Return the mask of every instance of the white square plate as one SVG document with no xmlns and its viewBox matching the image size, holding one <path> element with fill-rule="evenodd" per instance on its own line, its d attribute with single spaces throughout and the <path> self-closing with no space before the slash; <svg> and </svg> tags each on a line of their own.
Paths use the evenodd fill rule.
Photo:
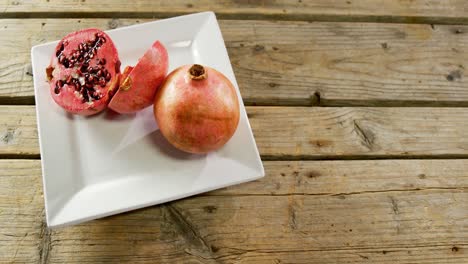
<svg viewBox="0 0 468 264">
<path fill-rule="evenodd" d="M 133 115 L 114 115 L 109 112 L 105 112 L 93 117 L 85 117 L 68 114 L 53 102 L 46 81 L 45 71 L 57 42 L 48 43 L 32 47 L 32 60 L 44 189 L 46 214 L 48 226 L 52 227 L 73 224 L 118 213 L 161 203 L 228 186 L 257 179 L 265 175 L 263 168 L 242 100 L 240 100 L 241 112 L 240 122 L 236 132 L 227 144 L 219 150 L 205 155 L 193 155 L 180 152 L 167 143 L 160 133 L 153 117 L 151 106 Z M 215 15 L 211 11 L 157 21 L 108 31 L 118 49 L 123 68 L 127 65 L 134 65 L 155 40 L 160 40 L 168 50 L 170 62 L 169 71 L 181 65 L 197 63 L 213 67 L 225 74 L 236 87 L 239 98 L 241 97 Z"/>
</svg>

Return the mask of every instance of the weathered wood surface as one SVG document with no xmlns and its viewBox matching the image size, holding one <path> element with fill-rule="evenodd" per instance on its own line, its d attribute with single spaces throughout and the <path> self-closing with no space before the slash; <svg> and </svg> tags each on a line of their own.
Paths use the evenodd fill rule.
<svg viewBox="0 0 468 264">
<path fill-rule="evenodd" d="M 468 108 L 393 108 L 377 107 L 373 108 L 351 107 L 320 107 L 316 108 L 308 107 L 247 107 L 249 118 L 259 150 L 264 159 L 312 159 L 335 158 L 367 158 L 424 157 L 468 157 Z M 0 106 L 0 154 L 7 157 L 26 155 L 37 157 L 39 153 L 35 112 L 34 106 Z"/>
<path fill-rule="evenodd" d="M 236 186 L 187 199 L 94 221 L 78 226 L 48 231 L 44 225 L 40 160 L 0 160 L 0 242 L 0 263 L 56 263 L 115 262 L 130 261 L 134 263 L 289 263 L 363 263 L 465 263 L 468 259 L 467 217 L 468 203 L 468 160 L 399 160 L 363 161 L 265 161 L 266 177 L 258 181 Z"/>
<path fill-rule="evenodd" d="M 82 0 L 43 1 L 39 2 L 23 0 L 0 0 L 1 17 L 112 17 L 164 17 L 210 10 L 215 11 L 219 17 L 225 18 L 246 19 L 244 18 L 263 19 L 307 20 L 359 21 L 369 21 L 442 23 L 468 23 L 468 11 L 465 0 L 446 0 L 442 1 L 432 0 L 401 0 L 395 1 L 377 0 L 339 0 L 335 1 L 323 0 L 308 1 L 304 0 L 249 1 L 245 0 L 235 1 L 230 0 L 220 1 L 211 1 L 207 0 L 197 1 L 186 0 L 168 1 L 154 1 L 148 0 L 133 2 L 123 0 L 98 2 Z"/>
<path fill-rule="evenodd" d="M 10 154 L 20 156 L 27 156 L 32 154 L 37 156 L 39 153 L 38 137 L 36 120 L 35 109 L 30 106 L 0 106 L 0 155 L 8 155 Z"/>
<path fill-rule="evenodd" d="M 188 1 L 106 1 L 66 0 L 54 1 L 0 0 L 0 106 L 0 161 L 0 263 L 350 263 L 374 263 L 383 264 L 406 263 L 468 263 L 468 107 L 468 99 L 467 66 L 468 56 L 468 24 L 467 0 L 375 0 Z M 110 29 L 166 17 L 207 10 L 216 12 L 244 100 L 259 149 L 265 162 L 266 177 L 260 180 L 211 192 L 182 200 L 114 216 L 72 227 L 52 230 L 46 228 L 34 102 L 30 56 L 31 46 L 61 38 L 68 32 L 87 27 Z M 317 105 L 346 107 L 300 107 Z"/>
<path fill-rule="evenodd" d="M 350 105 L 375 106 L 468 106 L 468 80 L 465 76 L 468 68 L 468 26 L 450 25 L 419 25 L 364 23 L 322 23 L 222 20 L 220 24 L 244 100 L 249 105 L 302 105 L 345 106 Z M 30 19 L 26 20 L 4 19 L 0 21 L 0 89 L 0 104 L 34 104 L 30 56 L 30 46 L 62 38 L 68 32 L 87 27 L 114 28 L 149 21 L 140 19 Z"/>
<path fill-rule="evenodd" d="M 34 262 L 38 263 L 40 252 L 40 241 L 44 238 L 45 224 L 44 202 L 42 194 L 42 182 L 40 160 L 0 160 L 0 263 L 29 263 Z"/>
</svg>

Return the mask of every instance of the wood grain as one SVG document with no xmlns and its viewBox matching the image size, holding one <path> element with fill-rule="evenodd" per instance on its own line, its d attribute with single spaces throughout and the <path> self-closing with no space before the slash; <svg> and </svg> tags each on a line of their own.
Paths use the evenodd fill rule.
<svg viewBox="0 0 468 264">
<path fill-rule="evenodd" d="M 0 263 L 371 263 L 384 264 L 415 263 L 468 263 L 468 107 L 468 96 L 467 69 L 468 53 L 468 11 L 465 0 L 400 0 L 396 1 L 344 0 L 207 1 L 176 0 L 170 2 L 145 0 L 136 2 L 124 1 L 49 0 L 36 2 L 25 0 L 0 0 L 0 108 Z M 30 51 L 32 46 L 61 38 L 68 32 L 87 27 L 111 29 L 172 16 L 206 10 L 216 11 L 236 75 L 260 152 L 264 161 L 266 177 L 256 181 L 71 227 L 53 230 L 46 228 L 33 90 Z M 289 107 L 285 106 L 326 106 L 322 107 Z"/>
<path fill-rule="evenodd" d="M 432 157 L 443 158 L 466 157 L 468 153 L 468 129 L 466 122 L 468 115 L 468 108 L 392 108 L 378 107 L 374 108 L 350 107 L 317 108 L 305 107 L 247 107 L 248 115 L 259 150 L 264 159 L 312 159 L 361 158 Z M 34 106 L 0 106 L 0 155 L 7 157 L 37 157 L 39 153 Z"/>
<path fill-rule="evenodd" d="M 376 0 L 340 0 L 336 1 L 322 0 L 307 1 L 303 0 L 250 1 L 246 0 L 235 0 L 213 1 L 207 0 L 197 1 L 185 0 L 169 1 L 156 1 L 146 0 L 135 3 L 122 0 L 97 2 L 84 0 L 78 1 L 69 0 L 33 2 L 25 0 L 0 0 L 1 17 L 62 17 L 66 18 L 75 17 L 164 17 L 210 10 L 215 11 L 220 18 L 240 19 L 244 18 L 255 19 L 310 20 L 353 21 L 376 21 L 418 23 L 467 23 L 468 12 L 465 0 L 446 0 L 442 2 L 435 0 L 402 0 L 396 1 Z"/>
<path fill-rule="evenodd" d="M 59 263 L 65 261 L 89 261 L 106 260 L 110 262 L 119 259 L 130 261 L 136 258 L 148 261 L 154 258 L 166 262 L 173 261 L 178 262 L 188 259 L 229 261 L 232 263 L 247 254 L 253 256 L 259 253 L 289 253 L 293 259 L 295 252 L 316 251 L 314 258 L 318 261 L 320 251 L 331 251 L 346 249 L 359 254 L 363 249 L 377 253 L 377 258 L 385 258 L 383 251 L 400 251 L 404 248 L 417 248 L 434 245 L 443 247 L 448 254 L 453 247 L 465 251 L 467 246 L 466 191 L 432 191 L 408 192 L 397 194 L 389 194 L 385 193 L 330 197 L 318 196 L 309 197 L 299 196 L 263 196 L 199 197 L 148 209 L 62 230 L 51 234 L 53 244 L 49 254 L 51 263 Z M 264 256 L 264 261 L 268 260 L 273 261 L 270 256 Z M 361 254 L 369 258 L 373 258 L 372 254 Z M 394 257 L 388 256 L 387 262 Z M 353 260 L 361 259 L 358 255 Z"/>
<path fill-rule="evenodd" d="M 44 202 L 42 194 L 42 185 L 40 161 L 36 160 L 0 160 L 0 249 L 0 263 L 29 263 L 34 262 L 38 263 L 41 258 L 45 235 L 44 208 Z"/>
<path fill-rule="evenodd" d="M 43 226 L 40 160 L 0 160 L 0 238 L 2 242 L 0 249 L 0 263 L 24 263 L 33 261 L 43 263 L 127 262 L 138 263 L 272 263 L 319 263 L 328 262 L 351 263 L 465 263 L 468 259 L 467 213 L 468 207 L 468 160 L 410 160 L 346 161 L 265 161 L 266 177 L 257 181 L 166 204 L 119 215 L 68 228 L 49 230 Z"/>
<path fill-rule="evenodd" d="M 244 100 L 247 105 L 344 106 L 468 106 L 468 78 L 465 78 L 468 58 L 468 26 L 451 25 L 447 26 L 359 23 L 321 23 L 224 20 L 220 22 L 225 41 Z M 30 55 L 30 46 L 62 38 L 67 33 L 81 28 L 94 27 L 109 29 L 147 21 L 139 19 L 33 19 L 25 20 L 3 19 L 0 23 L 0 55 L 3 59 L 0 63 L 0 104 L 34 104 Z"/>
<path fill-rule="evenodd" d="M 260 180 L 211 192 L 206 194 L 214 196 L 267 195 L 277 196 L 286 195 L 320 195 L 329 196 L 352 195 L 381 192 L 394 193 L 406 191 L 419 191 L 439 189 L 467 190 L 468 184 L 468 160 L 461 159 L 459 160 L 359 160 L 305 161 L 264 161 L 266 176 Z"/>
<path fill-rule="evenodd" d="M 27 106 L 0 106 L 0 155 L 11 154 L 14 156 L 20 156 L 29 157 L 33 156 L 38 157 L 39 152 L 37 128 L 35 110 L 33 107 Z"/>
<path fill-rule="evenodd" d="M 431 156 L 454 157 L 458 155 L 465 156 L 468 152 L 468 133 L 465 117 L 468 113 L 468 109 L 464 108 L 354 108 L 347 107 L 339 108 L 260 107 L 249 107 L 248 113 L 257 144 L 262 155 L 265 159 L 306 158 L 353 158 L 378 157 L 387 158 L 393 156 L 407 157 L 412 156 Z"/>
</svg>

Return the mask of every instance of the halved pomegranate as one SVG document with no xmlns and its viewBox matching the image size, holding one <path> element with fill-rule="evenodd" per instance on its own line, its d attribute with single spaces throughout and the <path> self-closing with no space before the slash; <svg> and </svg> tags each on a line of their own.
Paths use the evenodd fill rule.
<svg viewBox="0 0 468 264">
<path fill-rule="evenodd" d="M 109 36 L 101 30 L 92 28 L 71 33 L 64 37 L 58 44 L 52 57 L 50 65 L 46 70 L 47 77 L 49 82 L 51 95 L 55 102 L 67 111 L 71 113 L 83 115 L 90 115 L 98 113 L 105 109 L 118 84 L 120 69 L 120 62 L 117 50 L 114 44 Z"/>
<path fill-rule="evenodd" d="M 109 108 L 119 113 L 133 113 L 151 105 L 154 101 L 154 97 L 158 88 L 163 82 L 168 70 L 168 54 L 164 46 L 157 40 L 146 53 L 140 58 L 138 62 L 134 67 L 128 66 L 125 69 L 121 79 L 119 88 L 109 104 Z"/>
</svg>

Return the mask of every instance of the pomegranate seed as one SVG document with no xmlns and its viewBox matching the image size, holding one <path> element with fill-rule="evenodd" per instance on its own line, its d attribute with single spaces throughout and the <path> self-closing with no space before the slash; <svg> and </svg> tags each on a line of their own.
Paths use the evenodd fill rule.
<svg viewBox="0 0 468 264">
<path fill-rule="evenodd" d="M 92 99 L 94 97 L 92 95 L 96 92 L 94 88 L 90 87 L 92 88 L 88 88 L 87 90 L 88 94 Z"/>
<path fill-rule="evenodd" d="M 60 93 L 60 89 L 56 83 L 55 89 L 54 90 L 55 94 L 59 94 Z"/>
<path fill-rule="evenodd" d="M 89 98 L 88 91 L 84 89 L 82 93 L 83 97 L 83 102 L 85 102 L 89 101 Z"/>
<path fill-rule="evenodd" d="M 106 85 L 106 83 L 105 78 L 101 77 L 99 80 L 99 84 L 101 87 L 105 87 Z"/>
<path fill-rule="evenodd" d="M 105 77 L 105 80 L 108 81 L 110 81 L 111 77 L 110 73 L 108 71 Z"/>
<path fill-rule="evenodd" d="M 93 99 L 98 100 L 100 99 L 100 96 L 97 92 L 93 91 L 94 92 L 90 92 L 90 95 Z"/>
<path fill-rule="evenodd" d="M 62 80 L 59 80 L 57 83 L 59 87 L 63 87 L 64 84 Z"/>
</svg>

